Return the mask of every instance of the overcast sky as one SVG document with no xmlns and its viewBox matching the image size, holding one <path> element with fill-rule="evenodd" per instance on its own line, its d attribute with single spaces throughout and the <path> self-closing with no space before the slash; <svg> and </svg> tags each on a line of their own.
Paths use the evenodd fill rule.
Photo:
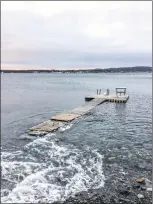
<svg viewBox="0 0 153 204">
<path fill-rule="evenodd" d="M 43 1 L 25 1 L 17 2 L 2 1 L 1 4 L 2 11 L 1 16 L 2 17 L 1 24 L 1 41 L 2 57 L 1 62 L 4 63 L 27 64 L 54 67 L 102 67 L 100 68 L 110 67 L 144 65 L 152 65 L 152 1 L 127 1 L 123 2 L 117 1 L 110 2 L 100 1 L 88 1 L 90 2 L 74 1 L 63 2 Z"/>
</svg>

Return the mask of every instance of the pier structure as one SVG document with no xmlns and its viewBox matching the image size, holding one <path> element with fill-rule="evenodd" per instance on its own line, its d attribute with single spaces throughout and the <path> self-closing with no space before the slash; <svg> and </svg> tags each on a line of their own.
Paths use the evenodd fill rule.
<svg viewBox="0 0 153 204">
<path fill-rule="evenodd" d="M 108 88 L 104 94 L 100 94 L 98 93 L 102 91 L 97 90 L 97 94 L 88 96 L 85 97 L 85 101 L 90 101 L 94 99 L 105 99 L 105 101 L 120 103 L 126 103 L 129 98 L 129 95 L 126 94 L 126 89 L 127 91 L 126 87 L 118 87 L 120 88 L 115 88 L 116 92 L 116 94 L 108 94 L 110 93 Z"/>
<path fill-rule="evenodd" d="M 128 101 L 129 97 L 126 93 L 126 88 L 121 87 L 117 88 L 116 89 L 116 94 L 114 94 L 110 95 L 110 92 L 108 88 L 104 94 L 101 94 L 101 89 L 99 90 L 97 90 L 97 94 L 85 97 L 85 103 L 82 105 L 76 108 L 75 108 L 67 113 L 58 114 L 54 116 L 53 115 L 50 119 L 30 128 L 27 133 L 30 135 L 36 135 L 34 136 L 44 135 L 50 132 L 53 132 L 66 125 L 73 120 L 77 118 L 81 117 L 89 112 L 94 108 L 99 105 L 105 102 L 125 103 Z"/>
</svg>

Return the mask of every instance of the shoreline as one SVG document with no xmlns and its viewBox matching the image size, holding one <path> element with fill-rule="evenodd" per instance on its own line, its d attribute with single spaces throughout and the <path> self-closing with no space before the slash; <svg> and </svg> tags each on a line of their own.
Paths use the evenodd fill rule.
<svg viewBox="0 0 153 204">
<path fill-rule="evenodd" d="M 102 69 L 102 68 L 83 69 L 51 69 L 19 69 L 7 69 L 1 68 L 1 73 L 126 73 L 143 72 L 152 72 L 152 67 L 146 66 L 137 66 L 133 67 L 127 67 L 109 68 Z"/>
</svg>

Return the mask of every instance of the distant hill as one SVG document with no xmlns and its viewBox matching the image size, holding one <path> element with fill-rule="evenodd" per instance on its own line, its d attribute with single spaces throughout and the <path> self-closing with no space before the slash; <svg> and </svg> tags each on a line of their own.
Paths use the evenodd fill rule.
<svg viewBox="0 0 153 204">
<path fill-rule="evenodd" d="M 146 66 L 137 66 L 133 67 L 126 67 L 110 68 L 101 69 L 103 68 L 86 69 L 84 69 L 78 70 L 80 69 L 75 70 L 71 69 L 70 71 L 70 69 L 66 70 L 56 69 L 50 69 L 50 70 L 48 69 L 44 70 L 46 69 L 34 70 L 35 69 L 31 70 L 10 70 L 4 69 L 6 70 L 1 69 L 1 74 L 2 72 L 5 73 L 36 73 L 34 72 L 41 73 L 51 73 L 55 72 L 66 73 L 80 73 L 78 72 L 85 73 L 122 73 L 139 72 L 152 72 L 152 67 Z"/>
<path fill-rule="evenodd" d="M 110 73 L 110 72 L 113 73 L 111 72 L 115 73 L 119 73 L 122 72 L 120 73 L 124 72 L 122 73 L 131 72 L 152 72 L 152 67 L 146 66 L 136 66 L 134 67 L 126 67 L 112 68 L 103 69 L 103 72 Z"/>
</svg>

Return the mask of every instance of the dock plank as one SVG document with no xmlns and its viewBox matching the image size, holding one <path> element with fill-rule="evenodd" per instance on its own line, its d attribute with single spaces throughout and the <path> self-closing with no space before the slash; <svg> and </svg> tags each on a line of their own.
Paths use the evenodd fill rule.
<svg viewBox="0 0 153 204">
<path fill-rule="evenodd" d="M 93 95 L 85 97 L 85 101 L 92 101 L 96 99 L 98 100 L 99 99 L 105 99 L 105 101 L 121 102 L 128 102 L 126 101 L 130 98 L 129 97 L 128 95 L 121 96 L 111 95 L 105 95 L 99 94 L 101 95 Z"/>
<path fill-rule="evenodd" d="M 71 111 L 71 113 L 77 114 L 84 115 L 90 111 L 95 107 L 100 104 L 106 101 L 106 99 L 93 99 L 92 101 L 88 102 L 87 102 L 83 105 L 76 108 Z"/>
<path fill-rule="evenodd" d="M 77 114 L 67 113 L 63 114 L 59 114 L 52 117 L 51 120 L 58 121 L 70 122 L 71 121 L 75 119 L 76 118 L 80 117 L 82 115 Z"/>
<path fill-rule="evenodd" d="M 41 131 L 48 132 L 52 132 L 56 130 L 63 125 L 66 125 L 64 124 L 66 123 L 62 124 L 56 121 L 48 120 L 42 123 L 32 127 L 33 128 L 28 129 L 31 131 Z"/>
</svg>

